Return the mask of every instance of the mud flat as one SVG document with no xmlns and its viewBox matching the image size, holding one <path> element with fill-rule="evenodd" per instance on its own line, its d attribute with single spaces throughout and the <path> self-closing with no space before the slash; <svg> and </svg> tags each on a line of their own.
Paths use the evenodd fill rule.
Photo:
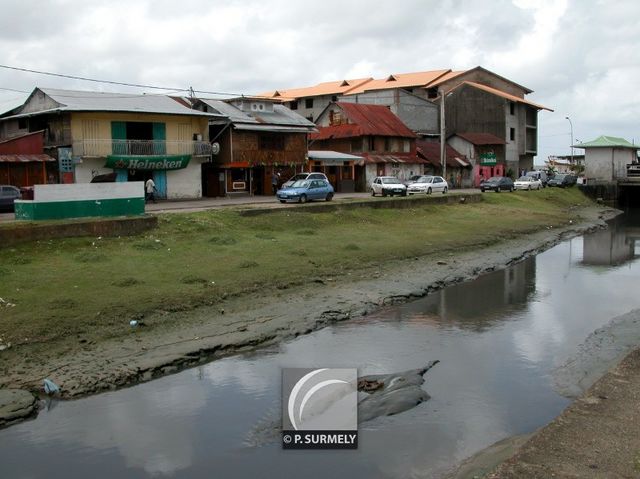
<svg viewBox="0 0 640 479">
<path fill-rule="evenodd" d="M 619 211 L 590 206 L 573 210 L 574 220 L 563 227 L 546 228 L 539 231 L 456 254 L 434 252 L 427 256 L 385 263 L 355 272 L 353 277 L 319 278 L 299 287 L 280 291 L 273 295 L 255 295 L 229 298 L 221 304 L 173 313 L 161 311 L 146 316 L 143 321 L 153 325 L 155 316 L 171 314 L 171 326 L 148 328 L 141 325 L 124 338 L 107 339 L 96 344 L 81 343 L 70 349 L 38 349 L 36 362 L 28 348 L 10 348 L 1 352 L 3 374 L 0 378 L 0 388 L 17 388 L 37 392 L 46 377 L 60 385 L 62 398 L 72 398 L 142 382 L 227 355 L 274 343 L 319 329 L 334 322 L 364 316 L 381 306 L 410 301 L 452 284 L 471 280 L 484 273 L 503 268 L 549 248 L 566 239 L 606 226 L 605 220 L 617 215 Z"/>
</svg>

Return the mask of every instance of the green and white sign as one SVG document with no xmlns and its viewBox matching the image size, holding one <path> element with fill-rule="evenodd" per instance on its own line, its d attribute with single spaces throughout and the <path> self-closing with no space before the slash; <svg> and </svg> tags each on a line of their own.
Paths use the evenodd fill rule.
<svg viewBox="0 0 640 479">
<path fill-rule="evenodd" d="M 183 169 L 187 167 L 192 155 L 162 155 L 146 156 L 124 155 L 108 155 L 105 168 L 136 170 L 172 170 Z"/>
<path fill-rule="evenodd" d="M 480 164 L 483 165 L 495 165 L 497 164 L 497 160 L 495 152 L 488 152 L 486 153 L 481 153 L 480 156 Z"/>
</svg>

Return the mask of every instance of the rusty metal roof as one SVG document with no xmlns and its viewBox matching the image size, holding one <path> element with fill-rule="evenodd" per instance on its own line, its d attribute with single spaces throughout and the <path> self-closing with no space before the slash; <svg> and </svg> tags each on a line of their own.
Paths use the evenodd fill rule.
<svg viewBox="0 0 640 479">
<path fill-rule="evenodd" d="M 346 124 L 318 128 L 318 133 L 311 135 L 311 139 L 317 140 L 354 137 L 363 136 L 382 136 L 412 138 L 416 138 L 415 133 L 411 130 L 393 113 L 386 106 L 338 102 L 334 104 L 339 107 L 344 113 L 350 123 Z"/>
<path fill-rule="evenodd" d="M 48 155 L 44 154 L 5 154 L 0 156 L 0 163 L 4 163 L 9 162 L 11 163 L 16 162 L 55 162 L 56 160 Z"/>
<path fill-rule="evenodd" d="M 440 142 L 420 139 L 416 141 L 416 149 L 418 156 L 423 158 L 433 165 L 440 166 Z M 445 147 L 447 165 L 453 167 L 466 167 L 470 164 L 465 160 L 465 156 L 461 154 L 450 145 L 446 144 Z"/>
<path fill-rule="evenodd" d="M 506 144 L 506 141 L 492 134 L 488 133 L 481 133 L 468 132 L 464 133 L 456 133 L 456 135 L 465 140 L 477 146 L 488 145 L 502 145 Z"/>
<path fill-rule="evenodd" d="M 360 153 L 363 159 L 355 163 L 356 165 L 384 163 L 417 164 L 427 164 L 427 161 L 413 154 L 408 153 L 404 154 L 382 154 Z"/>
</svg>

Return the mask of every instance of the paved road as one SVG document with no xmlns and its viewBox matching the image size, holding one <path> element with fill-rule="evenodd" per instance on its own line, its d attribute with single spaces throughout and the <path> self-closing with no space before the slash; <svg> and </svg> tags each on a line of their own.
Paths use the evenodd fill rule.
<svg viewBox="0 0 640 479">
<path fill-rule="evenodd" d="M 185 200 L 159 201 L 155 204 L 146 204 L 146 212 L 151 213 L 184 212 L 204 211 L 210 209 L 217 209 L 241 205 L 279 208 L 288 206 L 279 203 L 274 196 L 241 196 L 237 197 L 211 198 L 205 198 L 193 200 Z M 371 197 L 370 193 L 337 193 L 333 201 L 337 202 L 355 199 L 363 199 Z M 13 213 L 0 213 L 0 223 L 14 221 L 15 218 Z M 479 192 L 479 190 L 469 189 L 463 190 L 454 190 L 449 194 Z"/>
</svg>

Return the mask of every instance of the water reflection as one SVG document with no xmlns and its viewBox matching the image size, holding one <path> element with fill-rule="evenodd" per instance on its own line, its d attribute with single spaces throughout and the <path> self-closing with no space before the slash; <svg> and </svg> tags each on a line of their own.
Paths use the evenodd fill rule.
<svg viewBox="0 0 640 479">
<path fill-rule="evenodd" d="M 591 234 L 583 236 L 583 263 L 586 265 L 611 265 L 616 266 L 621 265 L 635 258 L 636 256 L 635 248 L 636 242 L 640 237 L 640 227 L 630 225 L 628 217 L 621 217 L 613 220 L 610 224 L 610 228 L 597 231 Z"/>
<path fill-rule="evenodd" d="M 303 337 L 253 353 L 222 360 L 138 386 L 77 401 L 58 403 L 55 408 L 44 410 L 36 420 L 0 431 L 1 477 L 25 478 L 63 475 L 70 478 L 208 477 L 373 477 L 437 477 L 452 464 L 509 435 L 531 432 L 558 414 L 568 401 L 554 392 L 549 376 L 552 369 L 572 354 L 588 334 L 614 317 L 638 306 L 632 289 L 618 286 L 636 281 L 640 273 L 640 262 L 628 253 L 627 242 L 635 242 L 635 231 L 626 222 L 617 233 L 601 231 L 565 243 L 504 270 L 485 275 L 472 282 L 455 285 L 411 303 L 383 309 L 369 316 L 343 322 Z M 362 426 L 360 450 L 353 452 L 282 451 L 278 444 L 262 440 L 258 430 L 250 448 L 246 438 L 261 422 L 270 428 L 279 417 L 281 367 L 358 367 L 361 375 L 415 369 L 436 358 L 443 361 L 427 374 L 425 388 L 433 399 L 405 413 L 377 419 Z M 582 267 L 586 264 L 616 264 L 623 257 L 627 267 Z M 594 251 L 602 263 L 592 263 Z"/>
<path fill-rule="evenodd" d="M 408 321 L 418 321 L 429 322 L 442 326 L 448 325 L 479 332 L 507 319 L 517 311 L 525 309 L 529 300 L 536 291 L 536 257 L 531 257 L 506 269 L 484 275 L 471 282 L 457 284 L 432 294 L 425 298 L 400 307 L 404 319 Z"/>
</svg>

